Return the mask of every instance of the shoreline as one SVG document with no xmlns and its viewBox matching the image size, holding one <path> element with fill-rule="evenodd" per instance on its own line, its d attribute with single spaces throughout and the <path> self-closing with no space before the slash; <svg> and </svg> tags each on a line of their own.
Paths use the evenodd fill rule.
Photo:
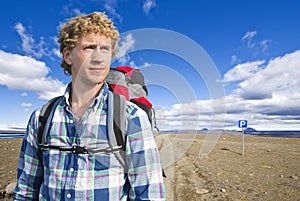
<svg viewBox="0 0 300 201">
<path fill-rule="evenodd" d="M 298 130 L 263 130 L 261 131 L 245 131 L 244 134 L 247 135 L 255 136 L 268 137 L 281 137 L 296 138 L 300 138 L 300 131 Z M 161 131 L 155 134 L 177 134 L 181 135 L 192 134 L 199 135 L 212 134 L 233 135 L 237 135 L 242 134 L 242 131 L 219 130 L 209 130 L 205 131 L 201 130 L 192 130 L 174 131 L 170 130 L 172 131 Z M 25 131 L 18 131 L 4 130 L 0 130 L 0 139 L 13 138 L 21 138 L 25 135 Z"/>
</svg>

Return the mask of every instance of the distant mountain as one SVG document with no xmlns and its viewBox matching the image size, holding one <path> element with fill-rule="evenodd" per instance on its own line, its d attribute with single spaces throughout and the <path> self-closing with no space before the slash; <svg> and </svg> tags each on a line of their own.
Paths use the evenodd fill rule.
<svg viewBox="0 0 300 201">
<path fill-rule="evenodd" d="M 168 129 L 164 130 L 160 130 L 160 133 L 176 133 L 180 131 L 179 129 L 171 129 L 167 130 Z"/>
<path fill-rule="evenodd" d="M 257 132 L 254 128 L 249 127 L 245 129 L 244 132 L 244 133 L 248 133 Z"/>
</svg>

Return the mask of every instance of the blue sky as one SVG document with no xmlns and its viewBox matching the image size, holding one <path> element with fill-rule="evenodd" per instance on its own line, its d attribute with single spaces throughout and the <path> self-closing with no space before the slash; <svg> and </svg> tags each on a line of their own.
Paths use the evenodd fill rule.
<svg viewBox="0 0 300 201">
<path fill-rule="evenodd" d="M 216 128 L 237 129 L 238 119 L 247 119 L 250 126 L 260 130 L 286 129 L 300 130 L 300 39 L 300 2 L 295 0 L 266 1 L 250 0 L 241 1 L 235 0 L 217 0 L 181 1 L 138 0 L 134 1 L 124 0 L 96 0 L 78 1 L 64 0 L 40 1 L 36 0 L 20 1 L 13 0 L 4 2 L 0 9 L 1 28 L 0 37 L 0 125 L 25 125 L 31 113 L 50 98 L 63 92 L 66 84 L 70 81 L 70 77 L 64 75 L 60 66 L 61 58 L 58 51 L 57 34 L 60 27 L 70 17 L 95 11 L 105 11 L 113 20 L 122 35 L 119 54 L 112 66 L 129 65 L 143 70 L 150 93 L 150 97 L 156 109 L 158 123 L 161 129 L 186 129 Z"/>
</svg>

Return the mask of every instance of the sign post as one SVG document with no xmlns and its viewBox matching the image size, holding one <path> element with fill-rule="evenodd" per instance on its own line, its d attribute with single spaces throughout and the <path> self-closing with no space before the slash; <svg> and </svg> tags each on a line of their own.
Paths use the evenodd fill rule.
<svg viewBox="0 0 300 201">
<path fill-rule="evenodd" d="M 242 128 L 242 154 L 244 157 L 244 129 L 247 128 L 247 120 L 239 120 L 238 123 L 239 128 Z"/>
</svg>

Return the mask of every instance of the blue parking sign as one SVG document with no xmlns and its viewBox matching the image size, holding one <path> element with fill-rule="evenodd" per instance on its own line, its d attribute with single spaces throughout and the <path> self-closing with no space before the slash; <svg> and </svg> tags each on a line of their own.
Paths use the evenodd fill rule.
<svg viewBox="0 0 300 201">
<path fill-rule="evenodd" d="M 239 128 L 247 128 L 247 120 L 239 120 L 238 123 Z"/>
</svg>

